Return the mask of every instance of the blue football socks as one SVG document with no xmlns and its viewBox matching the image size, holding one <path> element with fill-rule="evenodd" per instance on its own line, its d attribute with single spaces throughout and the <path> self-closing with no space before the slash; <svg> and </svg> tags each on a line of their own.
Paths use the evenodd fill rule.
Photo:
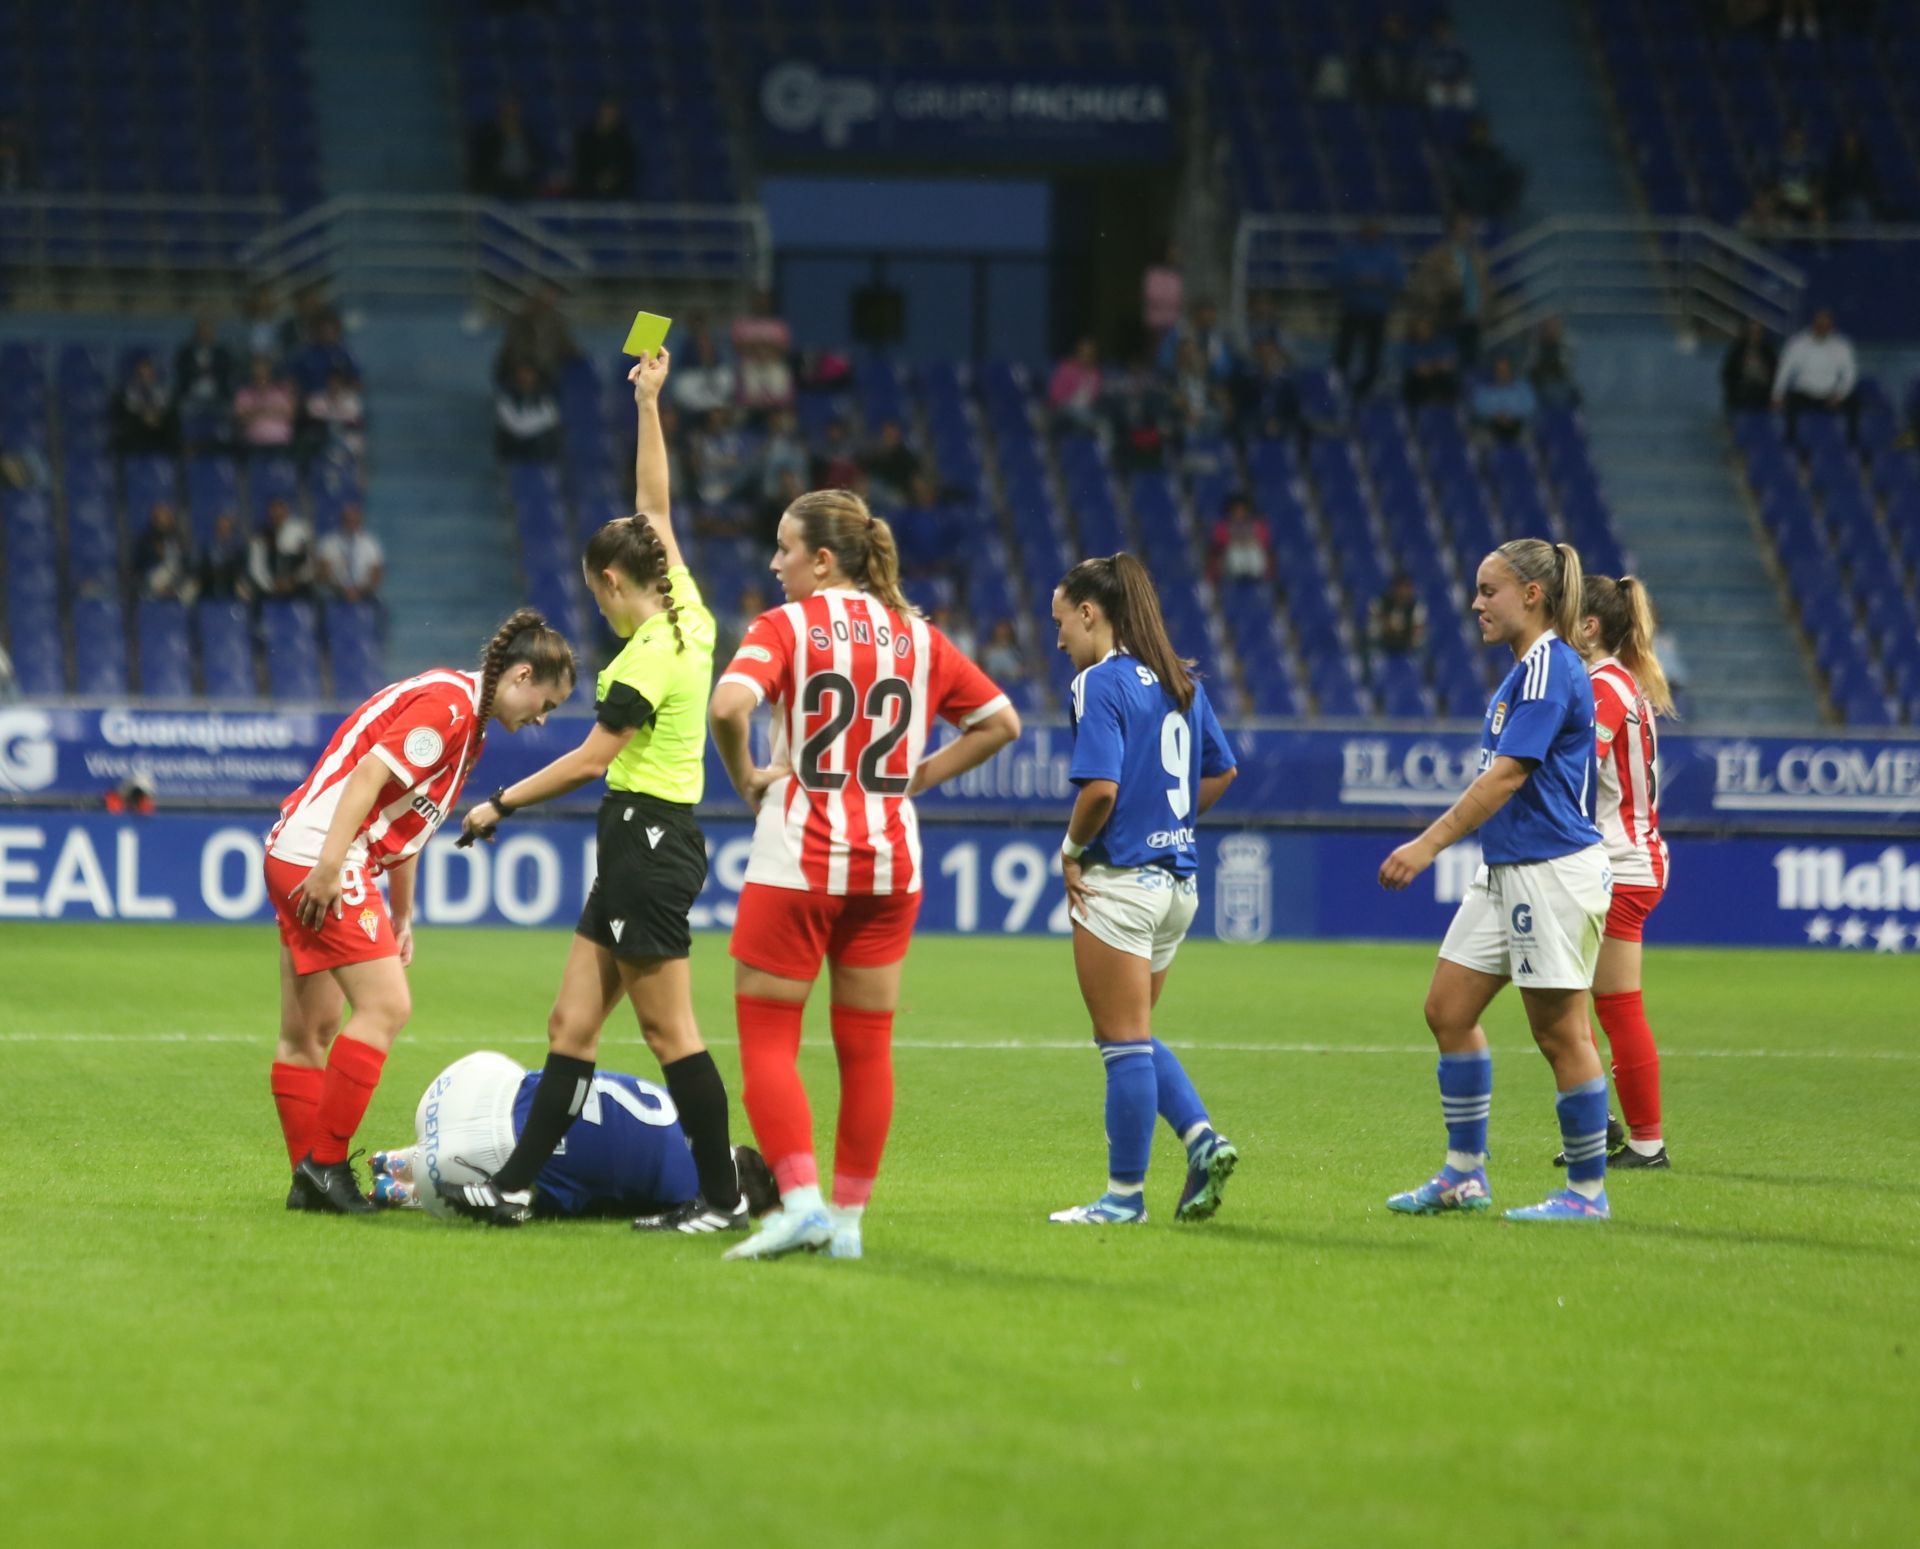
<svg viewBox="0 0 1920 1549">
<path fill-rule="evenodd" d="M 1492 1088 L 1492 1058 L 1488 1049 L 1460 1053 L 1441 1053 L 1438 1064 L 1438 1080 L 1447 1135 L 1448 1167 L 1462 1175 L 1485 1164 Z"/>
<path fill-rule="evenodd" d="M 1110 1185 L 1125 1189 L 1137 1189 L 1144 1185 L 1158 1105 L 1154 1050 L 1148 1042 L 1100 1043 L 1099 1047 L 1106 1071 L 1105 1119 L 1109 1150 Z"/>
<path fill-rule="evenodd" d="M 1606 1166 L 1607 1086 L 1604 1077 L 1598 1077 L 1558 1095 L 1556 1107 L 1562 1133 L 1569 1189 L 1589 1199 L 1597 1197 L 1604 1189 Z"/>
</svg>

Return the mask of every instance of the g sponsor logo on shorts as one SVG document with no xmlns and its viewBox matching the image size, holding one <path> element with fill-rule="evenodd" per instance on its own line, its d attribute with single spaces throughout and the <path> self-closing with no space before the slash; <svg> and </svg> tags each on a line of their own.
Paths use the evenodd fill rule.
<svg viewBox="0 0 1920 1549">
<path fill-rule="evenodd" d="M 1511 914 L 1511 923 L 1514 933 L 1518 935 L 1530 935 L 1533 928 L 1533 923 L 1530 905 L 1524 902 L 1514 905 Z"/>
<path fill-rule="evenodd" d="M 431 768 L 440 758 L 445 746 L 439 733 L 430 727 L 419 727 L 409 733 L 404 742 L 403 749 L 406 759 L 417 768 Z"/>
</svg>

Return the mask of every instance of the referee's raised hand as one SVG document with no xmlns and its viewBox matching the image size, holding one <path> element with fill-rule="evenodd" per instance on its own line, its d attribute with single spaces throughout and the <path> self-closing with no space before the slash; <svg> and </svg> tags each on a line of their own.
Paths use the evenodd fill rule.
<svg viewBox="0 0 1920 1549">
<path fill-rule="evenodd" d="M 643 357 L 629 370 L 628 379 L 634 386 L 636 404 L 657 400 L 670 370 L 670 355 L 664 346 L 651 355 Z"/>
</svg>

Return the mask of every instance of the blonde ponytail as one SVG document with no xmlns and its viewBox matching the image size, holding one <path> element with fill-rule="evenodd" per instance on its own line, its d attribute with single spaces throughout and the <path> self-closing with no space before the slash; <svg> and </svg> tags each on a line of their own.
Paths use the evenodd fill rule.
<svg viewBox="0 0 1920 1549">
<path fill-rule="evenodd" d="M 1584 584 L 1583 569 L 1577 551 L 1568 544 L 1551 545 L 1540 539 L 1526 538 L 1502 543 L 1494 552 L 1505 561 L 1523 583 L 1539 584 L 1544 594 L 1547 622 L 1568 645 L 1579 651 Z"/>
<path fill-rule="evenodd" d="M 1604 653 L 1618 658 L 1633 676 L 1652 711 L 1669 719 L 1676 715 L 1671 686 L 1653 648 L 1658 621 L 1645 584 L 1631 575 L 1615 579 L 1597 575 L 1585 579 L 1583 612 L 1594 617 L 1599 625 L 1597 644 Z"/>
<path fill-rule="evenodd" d="M 824 549 L 831 553 L 842 576 L 893 611 L 904 616 L 919 613 L 902 591 L 898 550 L 889 523 L 872 513 L 862 497 L 845 490 L 812 491 L 797 498 L 787 511 L 799 527 L 805 548 L 811 552 Z"/>
</svg>

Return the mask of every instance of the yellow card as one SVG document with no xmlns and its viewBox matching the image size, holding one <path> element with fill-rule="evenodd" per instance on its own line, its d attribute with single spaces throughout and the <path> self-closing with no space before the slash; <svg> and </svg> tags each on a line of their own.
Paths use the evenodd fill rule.
<svg viewBox="0 0 1920 1549">
<path fill-rule="evenodd" d="M 649 357 L 661 348 L 671 326 L 670 318 L 642 311 L 637 314 L 622 351 L 629 356 Z"/>
</svg>

